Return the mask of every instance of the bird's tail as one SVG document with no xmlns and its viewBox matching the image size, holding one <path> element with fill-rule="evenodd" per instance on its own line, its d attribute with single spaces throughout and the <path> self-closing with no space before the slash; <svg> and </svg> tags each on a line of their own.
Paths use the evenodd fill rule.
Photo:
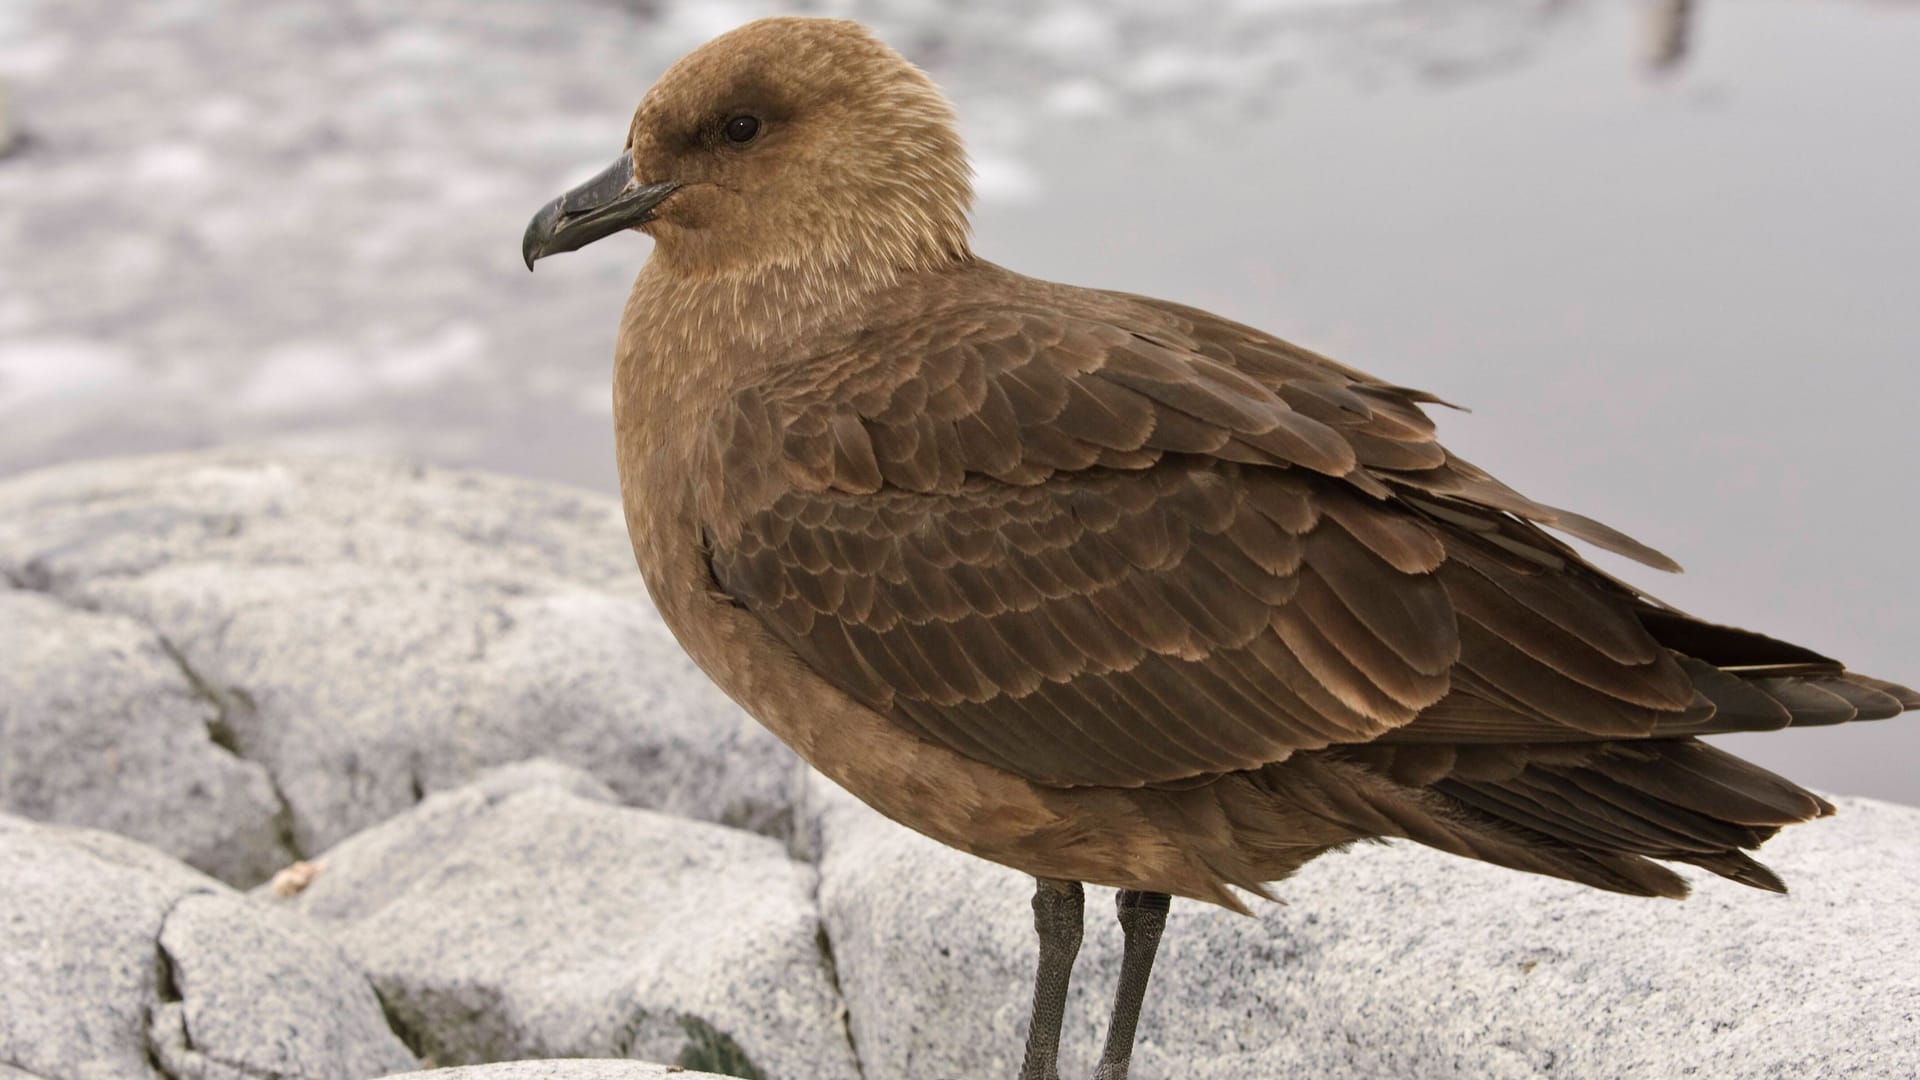
<svg viewBox="0 0 1920 1080">
<path fill-rule="evenodd" d="M 1698 736 L 1883 719 L 1920 708 L 1920 694 L 1907 687 L 1851 672 L 1829 657 L 1764 635 L 1705 622 L 1646 601 L 1632 612 L 1651 638 L 1669 651 L 1693 685 L 1694 701 L 1687 708 L 1649 717 L 1638 736 L 1596 738 L 1592 732 L 1525 712 L 1491 688 L 1464 686 L 1408 724 L 1371 742 L 1301 754 L 1263 770 L 1253 778 L 1273 801 L 1351 830 L 1352 835 L 1410 839 L 1458 855 L 1632 895 L 1682 897 L 1688 884 L 1660 862 L 1691 864 L 1751 887 L 1785 892 L 1781 879 L 1747 854 L 1787 825 L 1833 813 L 1831 804 L 1780 776 L 1699 740 Z"/>
<path fill-rule="evenodd" d="M 1316 767 L 1315 787 L 1339 792 L 1332 799 L 1351 823 L 1379 835 L 1409 839 L 1462 856 L 1626 894 L 1680 898 L 1688 894 L 1687 882 L 1658 862 L 1688 863 L 1750 886 L 1783 893 L 1786 887 L 1774 873 L 1747 855 L 1784 826 L 1833 813 L 1831 804 L 1780 776 L 1697 740 L 1685 738 L 1604 742 L 1521 744 L 1377 744 L 1329 751 Z"/>
</svg>

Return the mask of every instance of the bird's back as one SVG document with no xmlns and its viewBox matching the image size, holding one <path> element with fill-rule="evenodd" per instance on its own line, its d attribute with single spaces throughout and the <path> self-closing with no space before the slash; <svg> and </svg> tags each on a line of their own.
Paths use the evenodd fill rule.
<svg viewBox="0 0 1920 1080">
<path fill-rule="evenodd" d="M 1253 888 L 1342 840 L 1395 835 L 1494 862 L 1628 892 L 1677 895 L 1681 880 L 1648 859 L 1690 862 L 1752 885 L 1779 885 L 1744 854 L 1781 826 L 1830 811 L 1818 797 L 1697 741 L 1698 735 L 1889 716 L 1920 705 L 1912 691 L 1853 674 L 1810 650 L 1689 618 L 1606 576 L 1542 529 L 1547 525 L 1664 569 L 1671 560 L 1598 522 L 1529 500 L 1444 450 L 1423 407 L 1437 398 L 1367 376 L 1250 328 L 1176 304 L 1033 281 L 980 262 L 910 280 L 824 354 L 794 353 L 730 395 L 710 419 L 693 470 L 713 580 L 824 679 L 907 733 L 1037 786 L 1066 793 L 1121 790 L 1172 835 L 1186 828 L 1217 880 L 1116 883 L 1218 899 L 1221 883 Z"/>
</svg>

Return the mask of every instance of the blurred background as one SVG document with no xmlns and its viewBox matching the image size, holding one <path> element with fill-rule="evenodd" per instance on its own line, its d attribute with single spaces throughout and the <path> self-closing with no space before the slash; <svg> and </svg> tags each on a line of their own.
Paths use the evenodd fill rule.
<svg viewBox="0 0 1920 1080">
<path fill-rule="evenodd" d="M 672 59 L 730 25 L 780 11 L 861 18 L 934 75 L 956 100 L 978 167 L 977 251 L 1030 274 L 1166 296 L 1214 309 L 1476 410 L 1441 417 L 1448 445 L 1531 495 L 1587 512 L 1661 547 L 1690 568 L 1680 579 L 1599 561 L 1684 610 L 1796 639 L 1882 677 L 1920 681 L 1920 576 L 1914 565 L 1920 376 L 1920 4 L 1869 0 L 1222 0 L 1032 4 L 1019 0 L 831 0 L 789 4 L 672 0 L 0 0 L 0 475 L 80 458 L 239 443 L 425 459 L 614 490 L 608 381 L 615 320 L 647 245 L 638 235 L 523 269 L 518 238 L 531 211 L 617 154 L 633 104 Z M 1724 740 L 1733 748 L 1822 789 L 1920 803 L 1920 719 Z"/>
</svg>

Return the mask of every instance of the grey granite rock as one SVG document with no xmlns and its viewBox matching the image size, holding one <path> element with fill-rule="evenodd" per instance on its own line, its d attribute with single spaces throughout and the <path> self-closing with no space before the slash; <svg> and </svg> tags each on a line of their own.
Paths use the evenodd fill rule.
<svg viewBox="0 0 1920 1080">
<path fill-rule="evenodd" d="M 649 1063 L 598 1059 L 551 1059 L 519 1061 L 478 1066 L 466 1066 L 397 1075 L 389 1080 L 663 1080 L 670 1077 L 674 1080 L 701 1080 L 714 1077 L 718 1074 L 691 1072 L 683 1068 Z"/>
<path fill-rule="evenodd" d="M 423 793 L 458 785 L 488 767 L 544 753 L 590 769 L 629 802 L 781 835 L 787 832 L 798 759 L 721 695 L 686 659 L 644 597 L 615 500 L 543 485 L 387 463 L 313 460 L 230 451 L 66 466 L 0 482 L 0 570 L 18 587 L 131 619 L 168 642 L 222 712 L 223 742 L 241 758 L 266 768 L 286 803 L 292 855 L 315 852 L 413 805 Z"/>
<path fill-rule="evenodd" d="M 1372 846 L 1320 859 L 1277 888 L 1283 905 L 1256 903 L 1256 919 L 1176 901 L 1140 1029 L 1136 1078 L 1530 1076 L 1890 1077 L 1920 1074 L 1920 923 L 1907 916 L 1920 901 L 1920 809 L 1842 798 L 1839 818 L 1786 831 L 1764 853 L 1795 890 L 1782 898 L 1693 873 L 1697 893 L 1684 904 L 1619 897 L 1404 846 Z M 841 794 L 821 794 L 821 907 L 834 947 L 854 1037 L 869 1076 L 1008 1076 L 1017 1071 L 1034 953 L 1028 914 L 1030 879 L 950 851 L 887 823 Z M 1088 1071 L 1096 1057 L 1117 965 L 1118 932 L 1108 890 L 1088 890 L 1087 932 L 1068 1009 L 1064 1073 Z"/>
<path fill-rule="evenodd" d="M 81 1080 L 290 1076 L 350 1080 L 414 1066 L 414 1059 L 387 1026 L 372 988 L 335 948 L 298 923 L 153 850 L 116 836 L 0 817 L 0 986 L 0 1061 L 28 1074 Z"/>
<path fill-rule="evenodd" d="M 327 929 L 373 979 L 390 1011 L 425 1057 L 447 1065 L 558 1055 L 644 1058 L 738 1076 L 832 1078 L 858 1076 L 812 898 L 815 873 L 772 840 L 746 832 L 610 804 L 592 779 L 570 768 L 526 765 L 443 794 L 320 855 L 321 872 L 287 904 Z"/>
<path fill-rule="evenodd" d="M 459 473 L 226 452 L 71 467 L 0 482 L 0 647 L 19 660 L 0 679 L 0 795 L 27 812 L 110 825 L 245 881 L 285 854 L 312 858 L 249 901 L 154 850 L 107 834 L 0 819 L 0 1077 L 322 1077 L 415 1067 L 388 1022 L 438 1063 L 553 1054 L 632 1055 L 737 1076 L 999 1077 L 1016 1071 L 1033 957 L 1026 878 L 916 838 L 814 777 L 690 668 L 640 593 L 615 504 L 590 495 Z M 1920 1074 L 1920 924 L 1920 810 L 1845 799 L 1841 818 L 1790 830 L 1764 853 L 1797 890 L 1785 900 L 1706 878 L 1686 905 L 1612 897 L 1405 847 L 1373 847 L 1316 861 L 1252 919 L 1176 904 L 1141 1032 L 1136 1077 L 1535 1075 L 1891 1076 Z M 1097 1049 L 1118 952 L 1109 894 L 1095 889 L 1067 1026 L 1068 1071 L 1083 1072 Z M 486 1076 L 651 1076 L 662 1066 L 529 1061 Z M 820 870 L 795 861 L 777 840 L 685 817 L 745 825 L 787 840 Z M 282 801 L 285 830 L 262 832 Z"/>
<path fill-rule="evenodd" d="M 222 747 L 224 707 L 200 688 L 163 639 L 131 618 L 76 609 L 47 596 L 15 589 L 0 594 L 0 720 L 0 810 L 45 821 L 102 828 L 145 841 L 231 884 L 250 885 L 266 877 L 292 856 L 280 837 L 282 808 L 267 771 Z"/>
</svg>

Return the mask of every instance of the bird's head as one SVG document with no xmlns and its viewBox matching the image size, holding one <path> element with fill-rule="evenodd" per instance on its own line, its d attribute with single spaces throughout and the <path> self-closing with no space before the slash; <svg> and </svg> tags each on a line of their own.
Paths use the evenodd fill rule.
<svg viewBox="0 0 1920 1080">
<path fill-rule="evenodd" d="M 526 261 L 577 248 L 618 231 L 637 228 L 656 239 L 656 255 L 676 272 L 696 276 L 737 276 L 779 267 L 828 274 L 890 275 L 966 257 L 971 174 L 950 106 L 926 75 L 854 22 L 819 18 L 771 18 L 726 33 L 677 61 L 649 90 L 633 117 L 624 154 L 603 173 L 548 204 L 530 222 L 522 243 Z"/>
</svg>

